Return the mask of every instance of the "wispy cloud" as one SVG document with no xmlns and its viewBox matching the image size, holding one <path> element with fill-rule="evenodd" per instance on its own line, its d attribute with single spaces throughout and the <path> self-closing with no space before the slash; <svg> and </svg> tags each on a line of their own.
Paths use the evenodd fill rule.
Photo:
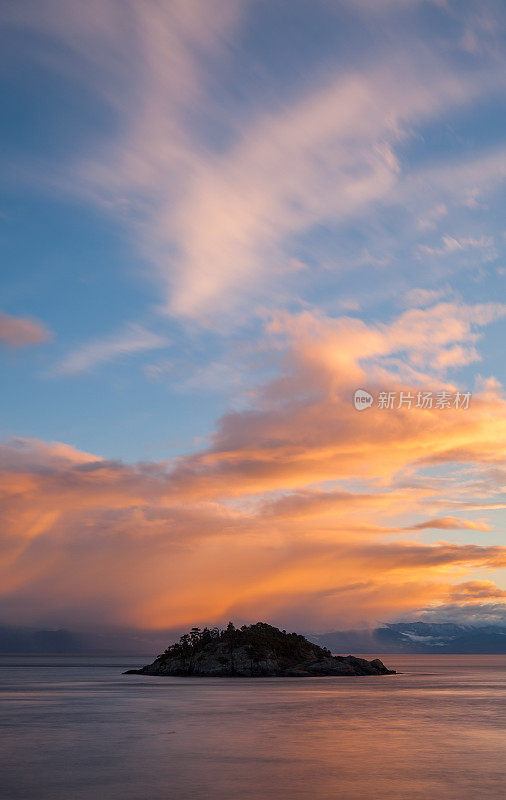
<svg viewBox="0 0 506 800">
<path fill-rule="evenodd" d="M 372 203 L 389 197 L 399 180 L 401 169 L 394 147 L 415 123 L 430 119 L 449 105 L 463 104 L 475 95 L 476 88 L 441 72 L 432 84 L 421 84 L 412 63 L 407 62 L 401 77 L 387 66 L 367 72 L 340 77 L 309 93 L 278 113 L 263 115 L 243 132 L 232 148 L 223 156 L 195 160 L 191 180 L 178 205 L 159 206 L 153 219 L 156 235 L 175 241 L 177 255 L 172 264 L 158 260 L 171 288 L 168 308 L 178 315 L 208 318 L 243 305 L 246 293 L 260 298 L 266 281 L 271 287 L 284 270 L 284 250 L 290 238 L 308 232 L 317 224 L 341 224 L 360 213 Z"/>
<path fill-rule="evenodd" d="M 96 339 L 77 348 L 56 364 L 53 372 L 72 376 L 87 372 L 103 364 L 143 352 L 166 347 L 169 343 L 167 339 L 151 332 L 139 325 L 131 324 L 118 333 L 102 339 Z"/>
<path fill-rule="evenodd" d="M 78 186 L 88 198 L 122 217 L 135 232 L 136 244 L 151 261 L 163 288 L 162 308 L 180 317 L 215 321 L 255 313 L 255 300 L 265 301 L 281 284 L 297 238 L 327 224 L 337 228 L 379 202 L 405 203 L 406 193 L 412 200 L 420 195 L 417 182 L 424 181 L 429 217 L 435 220 L 433 209 L 448 209 L 445 198 L 438 199 L 438 182 L 448 185 L 439 166 L 425 167 L 422 175 L 410 174 L 398 152 L 415 130 L 482 96 L 484 84 L 492 94 L 505 81 L 497 63 L 478 63 L 475 70 L 459 70 L 429 41 L 410 34 L 409 42 L 395 37 L 379 50 L 374 65 L 360 55 L 339 70 L 325 69 L 325 77 L 305 84 L 269 109 L 255 106 L 246 114 L 223 102 L 223 95 L 212 91 L 210 63 L 218 73 L 233 51 L 232 41 L 248 14 L 245 3 L 215 2 L 122 4 L 116 0 L 86 5 L 52 1 L 50 15 L 31 4 L 30 26 L 46 29 L 63 41 L 75 59 L 83 66 L 79 76 L 101 92 L 120 120 L 119 133 L 66 173 L 67 187 Z M 382 14 L 416 4 L 391 0 L 381 4 Z M 6 21 L 25 26 L 28 16 L 11 9 Z M 361 11 L 367 15 L 380 4 L 362 3 Z M 491 181 L 499 179 L 496 157 Z M 195 126 L 195 115 L 208 122 Z M 430 168 L 436 179 L 430 183 Z"/>
<path fill-rule="evenodd" d="M 491 258 L 497 255 L 494 246 L 494 241 L 492 237 L 482 236 L 478 238 L 472 237 L 464 237 L 460 239 L 447 235 L 442 236 L 442 246 L 432 247 L 425 245 L 419 245 L 419 252 L 428 255 L 439 255 L 437 256 L 447 255 L 470 249 L 479 249 L 486 250 Z"/>
<path fill-rule="evenodd" d="M 451 290 L 449 286 L 443 288 L 433 289 L 427 289 L 414 287 L 407 292 L 402 299 L 402 305 L 410 308 L 415 307 L 422 307 L 429 306 L 446 297 L 451 294 Z"/>
</svg>

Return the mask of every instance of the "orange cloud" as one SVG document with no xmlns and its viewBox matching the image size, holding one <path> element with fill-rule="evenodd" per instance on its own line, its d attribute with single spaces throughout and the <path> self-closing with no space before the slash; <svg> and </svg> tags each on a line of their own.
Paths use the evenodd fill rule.
<svg viewBox="0 0 506 800">
<path fill-rule="evenodd" d="M 502 590 L 491 581 L 483 581 L 475 580 L 458 584 L 451 589 L 449 595 L 450 600 L 457 602 L 458 601 L 465 603 L 476 603 L 477 600 L 493 600 L 497 601 L 506 598 L 506 590 Z"/>
<path fill-rule="evenodd" d="M 490 525 L 484 520 L 467 520 L 458 518 L 451 516 L 436 518 L 424 521 L 411 526 L 411 530 L 438 529 L 446 530 L 459 529 L 490 531 Z"/>
<path fill-rule="evenodd" d="M 14 440 L 0 448 L 0 501 L 2 537 L 0 547 L 0 617 L 9 621 L 85 625 L 96 616 L 105 624 L 132 624 L 155 628 L 263 616 L 287 625 L 321 628 L 373 623 L 418 608 L 449 602 L 455 581 L 461 581 L 468 596 L 482 597 L 483 587 L 475 582 L 475 571 L 494 572 L 506 566 L 506 547 L 421 541 L 425 528 L 489 531 L 487 522 L 465 518 L 465 509 L 494 508 L 506 449 L 506 407 L 497 382 L 485 382 L 473 396 L 469 409 L 408 409 L 355 411 L 351 399 L 356 385 L 394 390 L 407 387 L 398 367 L 385 362 L 399 346 L 406 350 L 405 358 L 426 348 L 429 327 L 442 311 L 440 306 L 417 318 L 417 334 L 407 339 L 404 314 L 388 326 L 367 325 L 356 320 L 332 320 L 319 315 L 279 316 L 269 324 L 270 343 L 280 352 L 282 373 L 256 394 L 254 407 L 223 416 L 208 448 L 169 463 L 124 464 L 101 459 L 60 444 Z M 446 324 L 437 341 L 437 353 L 456 341 L 465 342 L 498 313 L 497 308 L 445 306 Z M 466 464 L 466 483 L 462 486 L 456 473 L 459 461 Z M 433 472 L 431 479 L 421 473 L 428 464 Z"/>
<path fill-rule="evenodd" d="M 437 379 L 426 372 L 414 372 L 410 365 L 420 353 L 428 361 L 430 351 L 439 354 L 450 344 L 475 338 L 476 328 L 504 313 L 504 307 L 494 305 L 469 307 L 445 304 L 419 311 L 415 322 L 409 312 L 387 326 L 367 325 L 360 320 L 344 318 L 335 320 L 305 312 L 299 315 L 277 314 L 268 326 L 269 333 L 286 348 L 282 375 L 258 393 L 255 408 L 224 415 L 207 450 L 181 459 L 172 474 L 173 487 L 183 495 L 195 497 L 293 490 L 328 481 L 363 477 L 388 483 L 396 475 L 429 464 L 465 463 L 503 465 L 506 445 L 506 406 L 499 386 L 490 381 L 473 396 L 469 410 L 404 408 L 387 411 L 374 407 L 359 414 L 351 403 L 354 390 L 362 386 L 377 395 L 380 390 L 399 391 L 417 388 L 454 391 L 459 388 L 441 376 Z M 405 351 L 404 360 L 389 361 L 398 351 Z M 441 321 L 443 329 L 436 335 L 430 333 Z"/>
</svg>

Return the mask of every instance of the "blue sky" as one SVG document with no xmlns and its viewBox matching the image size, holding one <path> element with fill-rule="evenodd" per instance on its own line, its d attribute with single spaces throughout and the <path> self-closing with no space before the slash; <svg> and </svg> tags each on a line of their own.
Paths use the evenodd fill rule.
<svg viewBox="0 0 506 800">
<path fill-rule="evenodd" d="M 392 145 L 400 174 L 392 190 L 349 215 L 341 211 L 327 216 L 324 209 L 285 232 L 265 276 L 251 282 L 229 302 L 226 291 L 215 299 L 226 303 L 227 320 L 216 319 L 200 328 L 204 307 L 189 315 L 162 314 L 160 304 L 172 301 L 170 290 L 156 273 L 171 273 L 175 260 L 169 252 L 179 244 L 163 234 L 152 249 L 166 251 L 150 258 L 151 241 L 136 246 L 137 204 L 152 193 L 163 193 L 146 212 L 148 230 L 160 207 L 171 203 L 170 168 L 163 186 L 153 174 L 142 187 L 91 187 L 85 164 L 102 162 L 104 152 L 114 161 L 122 141 L 135 126 L 135 100 L 129 107 L 128 84 L 145 65 L 149 42 L 138 41 L 132 64 L 123 63 L 128 46 L 117 29 L 99 31 L 118 51 L 117 62 L 108 54 L 93 65 L 93 29 L 77 43 L 52 14 L 7 9 L 1 81 L 4 106 L 2 129 L 4 170 L 1 243 L 4 268 L 4 311 L 40 318 L 55 334 L 42 351 L 11 355 L 7 362 L 4 433 L 60 439 L 63 431 L 77 446 L 89 447 L 90 437 L 100 455 L 131 460 L 152 456 L 150 445 L 166 427 L 168 443 L 176 438 L 190 448 L 193 436 L 205 436 L 227 401 L 227 392 L 207 390 L 204 397 L 186 389 L 180 374 L 197 374 L 210 361 L 223 359 L 228 337 L 250 336 L 255 307 L 315 305 L 334 315 L 348 309 L 372 319 L 387 319 L 397 312 L 410 288 L 449 289 L 471 303 L 500 297 L 504 284 L 503 188 L 489 174 L 480 181 L 479 162 L 490 157 L 500 170 L 504 132 L 501 7 L 421 3 L 292 3 L 289 12 L 284 4 L 259 2 L 230 13 L 232 31 L 197 66 L 203 73 L 176 123 L 189 132 L 204 160 L 235 149 L 258 119 L 281 117 L 349 74 L 370 75 L 377 67 L 414 69 L 413 92 L 421 85 L 442 107 L 405 126 Z M 167 346 L 98 364 L 68 378 L 55 377 L 59 361 L 89 342 L 119 334 L 128 324 L 139 324 L 167 339 Z M 504 337 L 504 322 L 492 330 L 488 371 L 495 374 L 502 368 L 502 351 L 493 344 Z M 143 366 L 171 361 L 176 378 L 166 375 L 161 386 L 145 378 Z M 437 100 L 439 71 L 447 81 L 461 82 L 457 101 Z M 479 171 L 462 190 L 453 190 L 451 177 L 471 169 L 474 163 Z M 135 155 L 155 164 L 163 157 L 134 140 Z M 20 385 L 24 394 L 38 398 L 37 421 L 19 398 Z M 465 243 L 447 251 L 443 236 Z M 245 320 L 244 305 L 253 295 L 253 307 Z M 119 84 L 118 95 L 104 97 L 105 91 Z M 329 178 L 339 193 L 339 173 Z M 387 104 L 390 87 L 386 77 L 383 88 Z M 439 169 L 438 186 L 429 183 Z M 241 365 L 233 380 L 241 381 Z"/>
<path fill-rule="evenodd" d="M 368 491 L 389 493 L 393 513 L 384 523 L 385 541 L 427 517 L 440 522 L 409 534 L 418 543 L 437 547 L 442 535 L 465 548 L 476 545 L 475 519 L 481 520 L 480 546 L 501 546 L 503 515 L 498 500 L 503 484 L 506 233 L 503 214 L 506 185 L 506 11 L 503 3 L 401 0 L 157 2 L 29 0 L 5 5 L 1 13 L 0 91 L 3 97 L 0 216 L 2 381 L 1 420 L 7 472 L 22 454 L 27 470 L 57 469 L 64 451 L 71 471 L 83 453 L 123 470 L 160 471 L 172 491 L 189 494 L 161 503 L 218 503 L 221 515 L 252 514 L 252 504 L 300 493 L 363 489 L 359 453 L 368 464 L 394 453 L 392 467 L 364 468 Z M 392 423 L 392 442 L 383 438 L 382 424 L 347 415 L 355 379 L 376 390 L 404 387 L 473 391 L 468 434 L 456 423 L 403 417 Z M 137 622 L 161 625 L 172 607 L 141 595 Z M 309 624 L 296 601 L 275 599 L 264 589 L 266 607 Z M 320 443 L 320 426 L 339 422 L 331 464 Z M 450 573 L 426 601 L 448 604 L 448 583 L 461 568 L 450 560 Z M 149 516 L 161 501 L 149 495 L 121 512 Z M 316 551 L 331 534 L 311 518 Z M 66 521 L 55 511 L 70 540 L 84 522 Z M 231 605 L 246 619 L 251 601 L 235 599 Z M 498 555 L 491 553 L 490 575 L 500 582 Z M 236 488 L 229 497 L 217 485 L 226 475 Z M 371 601 L 363 599 L 360 620 L 371 620 Z M 404 495 L 407 483 L 417 495 L 416 509 Z M 323 626 L 334 613 L 326 604 L 318 619 Z M 28 619 L 23 598 L 12 618 Z M 424 605 L 423 591 L 415 589 L 413 609 Z M 56 600 L 46 619 L 60 622 Z M 399 613 L 410 606 L 399 588 Z M 334 536 L 338 551 L 351 533 Z M 278 480 L 272 480 L 271 463 L 280 465 Z M 471 557 L 470 581 L 480 578 Z M 285 535 L 281 527 L 273 535 L 278 545 Z M 214 617 L 226 612 L 216 599 Z M 425 473 L 430 447 L 434 464 Z M 113 513 L 100 505 L 94 515 Z M 260 552 L 264 534 L 256 528 Z"/>
</svg>

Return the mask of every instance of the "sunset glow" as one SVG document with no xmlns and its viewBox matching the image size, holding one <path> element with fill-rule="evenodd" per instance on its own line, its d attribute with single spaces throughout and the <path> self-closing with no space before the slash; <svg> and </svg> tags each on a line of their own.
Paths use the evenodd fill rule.
<svg viewBox="0 0 506 800">
<path fill-rule="evenodd" d="M 318 632 L 361 627 L 404 618 L 506 621 L 505 523 L 506 403 L 503 390 L 506 323 L 504 198 L 506 194 L 505 70 L 506 9 L 500 4 L 433 2 L 339 2 L 251 3 L 235 1 L 27 0 L 3 6 L 1 23 L 6 43 L 2 59 L 6 117 L 0 219 L 4 290 L 0 316 L 0 342 L 4 370 L 0 459 L 0 620 L 3 624 L 91 629 L 128 628 L 153 630 L 263 620 L 284 628 Z M 351 401 L 357 388 L 372 393 L 471 392 L 468 408 L 371 407 L 358 412 Z"/>
</svg>

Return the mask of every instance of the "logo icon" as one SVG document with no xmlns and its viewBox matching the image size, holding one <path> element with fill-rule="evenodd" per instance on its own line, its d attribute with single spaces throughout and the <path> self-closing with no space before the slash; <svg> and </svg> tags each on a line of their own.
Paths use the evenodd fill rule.
<svg viewBox="0 0 506 800">
<path fill-rule="evenodd" d="M 372 406 L 374 399 L 370 393 L 363 389 L 358 389 L 354 392 L 353 399 L 353 403 L 356 410 L 361 411 Z"/>
</svg>

